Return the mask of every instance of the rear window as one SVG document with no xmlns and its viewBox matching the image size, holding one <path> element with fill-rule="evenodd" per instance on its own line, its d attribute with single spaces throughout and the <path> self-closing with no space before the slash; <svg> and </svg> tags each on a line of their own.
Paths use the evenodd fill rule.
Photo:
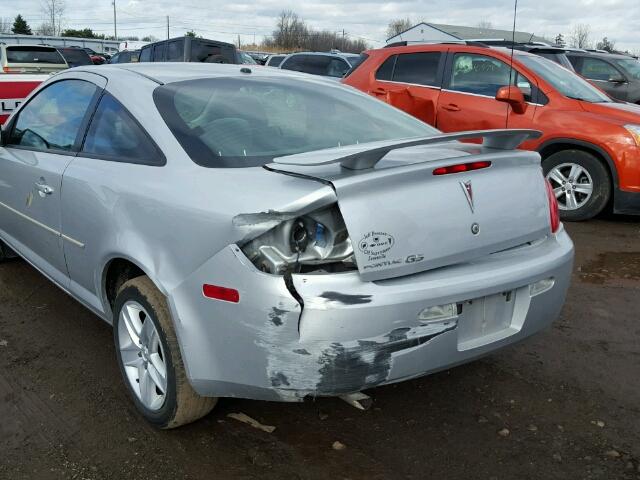
<svg viewBox="0 0 640 480">
<path fill-rule="evenodd" d="M 339 57 L 326 55 L 294 55 L 285 60 L 281 67 L 282 69 L 302 72 L 311 74 L 341 78 L 352 67 L 343 59 Z"/>
<path fill-rule="evenodd" d="M 10 63 L 29 63 L 52 64 L 64 64 L 65 62 L 63 58 L 57 50 L 48 47 L 26 46 L 12 46 L 6 48 L 7 62 Z"/>
<path fill-rule="evenodd" d="M 290 78 L 211 78 L 183 81 L 160 86 L 154 90 L 154 101 L 161 115 L 173 134 L 194 162 L 204 167 L 245 167 L 265 165 L 277 157 L 310 151 L 382 140 L 398 139 L 430 135 L 436 132 L 432 127 L 384 103 L 340 85 L 320 85 L 315 82 L 303 82 Z"/>
<path fill-rule="evenodd" d="M 70 66 L 91 65 L 92 63 L 91 59 L 85 51 L 78 49 L 65 49 L 60 51 L 60 52 Z"/>
<path fill-rule="evenodd" d="M 272 56 L 269 60 L 267 64 L 268 66 L 279 67 L 285 57 L 284 55 L 280 55 L 278 56 Z"/>
<path fill-rule="evenodd" d="M 191 62 L 215 63 L 236 64 L 235 52 L 233 48 L 212 43 L 197 41 L 192 41 L 191 48 Z"/>
</svg>

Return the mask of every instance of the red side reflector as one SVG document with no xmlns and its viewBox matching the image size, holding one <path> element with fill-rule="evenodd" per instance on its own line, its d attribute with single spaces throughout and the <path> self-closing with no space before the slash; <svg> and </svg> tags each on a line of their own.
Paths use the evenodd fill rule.
<svg viewBox="0 0 640 480">
<path fill-rule="evenodd" d="M 234 303 L 238 303 L 240 298 L 237 290 L 229 288 L 213 285 L 207 284 L 203 284 L 203 295 L 207 298 L 215 299 Z"/>
<path fill-rule="evenodd" d="M 491 161 L 478 161 L 475 162 L 460 164 L 451 165 L 437 168 L 433 170 L 433 175 L 444 175 L 469 171 L 487 168 L 491 166 Z"/>
</svg>

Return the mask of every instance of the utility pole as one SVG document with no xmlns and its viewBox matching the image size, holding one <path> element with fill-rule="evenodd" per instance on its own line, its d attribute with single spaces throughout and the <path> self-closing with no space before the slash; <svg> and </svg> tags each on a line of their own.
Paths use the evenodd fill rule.
<svg viewBox="0 0 640 480">
<path fill-rule="evenodd" d="M 170 32 L 169 21 L 169 17 L 167 14 L 166 18 L 167 22 L 167 41 L 170 37 Z"/>
<path fill-rule="evenodd" d="M 114 32 L 114 39 L 117 40 L 117 30 L 116 11 L 116 0 L 112 0 L 113 8 L 113 12 Z"/>
</svg>

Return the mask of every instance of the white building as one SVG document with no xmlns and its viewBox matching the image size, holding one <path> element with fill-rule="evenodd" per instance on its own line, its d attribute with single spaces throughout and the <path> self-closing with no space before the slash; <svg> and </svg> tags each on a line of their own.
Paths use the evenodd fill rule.
<svg viewBox="0 0 640 480">
<path fill-rule="evenodd" d="M 513 32 L 509 30 L 491 29 L 482 28 L 429 23 L 422 22 L 386 40 L 388 44 L 402 41 L 406 41 L 410 43 L 433 42 L 442 42 L 451 41 L 492 39 L 493 40 L 511 40 Z M 515 42 L 536 42 L 553 43 L 543 38 L 527 32 L 515 31 Z"/>
</svg>

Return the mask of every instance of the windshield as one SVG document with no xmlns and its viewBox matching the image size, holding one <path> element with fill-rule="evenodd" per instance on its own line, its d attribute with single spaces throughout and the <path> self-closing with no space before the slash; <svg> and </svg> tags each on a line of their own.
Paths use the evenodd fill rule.
<svg viewBox="0 0 640 480">
<path fill-rule="evenodd" d="M 534 51 L 535 54 L 543 57 L 553 61 L 572 71 L 576 71 L 575 70 L 565 53 L 551 52 L 540 52 Z"/>
<path fill-rule="evenodd" d="M 66 64 L 63 58 L 57 50 L 48 47 L 26 46 L 14 46 L 6 48 L 7 63 L 29 63 Z"/>
<path fill-rule="evenodd" d="M 538 56 L 526 55 L 522 55 L 518 58 L 525 66 L 532 70 L 563 95 L 569 98 L 594 103 L 598 103 L 613 102 L 610 98 L 578 75 L 564 68 L 556 63 Z"/>
<path fill-rule="evenodd" d="M 171 131 L 194 162 L 205 167 L 244 167 L 265 165 L 277 157 L 310 151 L 382 140 L 399 139 L 432 135 L 438 130 L 386 104 L 342 85 L 287 78 L 255 78 L 209 78 L 172 83 L 158 87 L 154 92 L 155 104 Z"/>
<path fill-rule="evenodd" d="M 245 52 L 238 51 L 240 52 L 238 52 L 241 58 L 241 63 L 244 64 L 257 64 L 257 62 L 250 55 Z"/>
<path fill-rule="evenodd" d="M 640 79 L 640 61 L 632 59 L 612 59 L 613 62 L 631 76 L 636 79 Z"/>
</svg>

